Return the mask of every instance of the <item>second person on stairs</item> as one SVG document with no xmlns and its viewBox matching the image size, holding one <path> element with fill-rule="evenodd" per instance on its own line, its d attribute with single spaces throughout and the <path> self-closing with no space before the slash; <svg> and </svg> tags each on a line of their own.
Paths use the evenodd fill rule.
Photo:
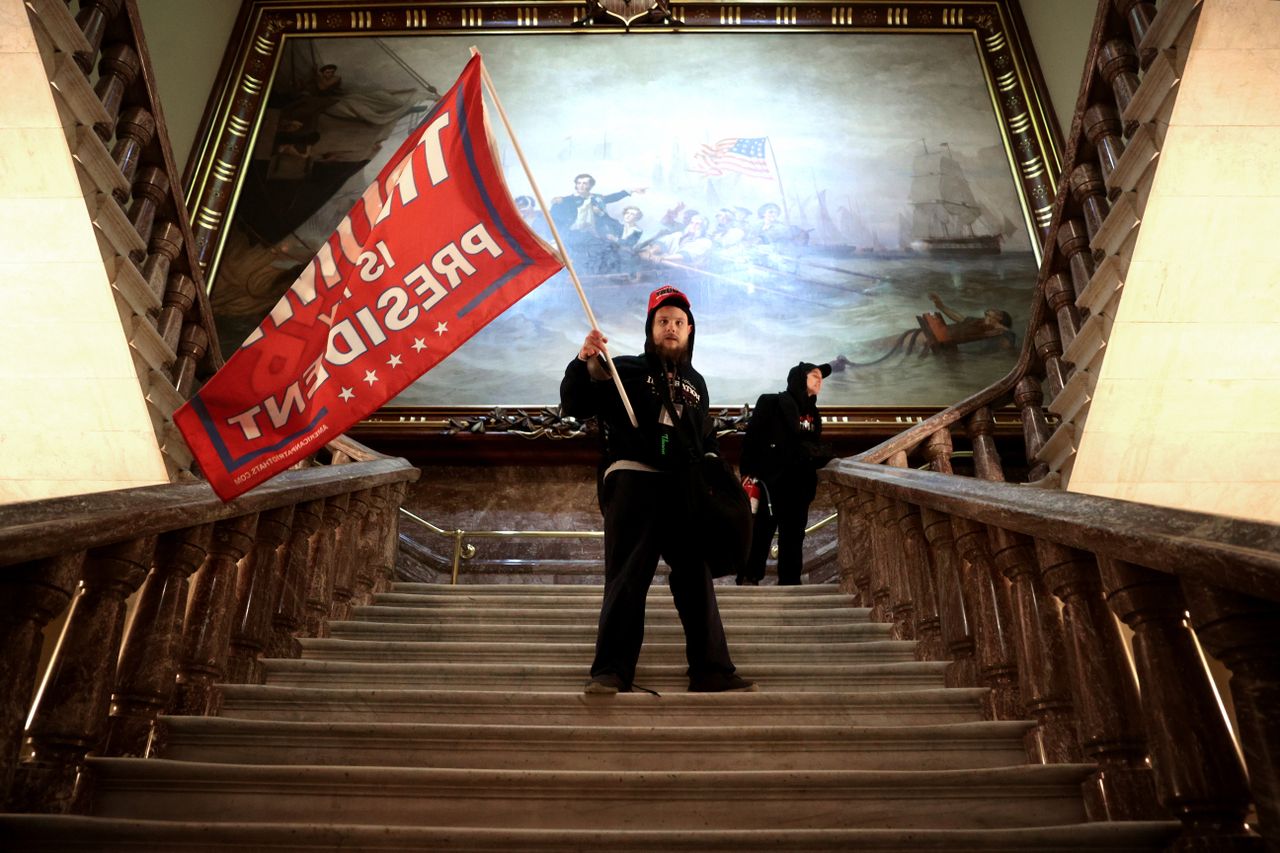
<svg viewBox="0 0 1280 853">
<path fill-rule="evenodd" d="M 664 407 L 657 383 L 666 384 L 677 417 L 702 436 L 704 452 L 719 451 L 714 430 L 708 428 L 709 397 L 704 379 L 691 364 L 696 329 L 688 298 L 674 287 L 662 286 L 649 295 L 643 354 L 612 359 L 640 425 L 633 428 L 602 354 L 607 341 L 597 329 L 587 335 L 577 356 L 567 365 L 561 387 L 563 413 L 581 419 L 597 417 L 605 446 L 599 481 L 599 496 L 604 519 L 605 584 L 594 657 L 585 693 L 608 694 L 631 691 L 643 639 L 646 600 L 660 557 L 670 566 L 669 585 L 684 632 L 690 692 L 754 691 L 755 684 L 737 675 L 728 650 L 710 573 L 694 546 L 697 531 L 673 509 L 678 479 L 673 472 L 690 463 L 687 454 L 679 452 L 679 431 Z"/>
</svg>

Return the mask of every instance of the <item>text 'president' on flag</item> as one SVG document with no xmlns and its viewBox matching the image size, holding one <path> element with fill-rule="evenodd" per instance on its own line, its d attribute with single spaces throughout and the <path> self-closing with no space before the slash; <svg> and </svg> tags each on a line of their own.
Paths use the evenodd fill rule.
<svg viewBox="0 0 1280 853">
<path fill-rule="evenodd" d="M 263 322 L 201 391 L 175 413 L 175 421 L 216 493 L 227 501 L 299 461 L 375 410 L 445 358 L 491 320 L 562 267 L 549 248 L 528 229 L 516 209 L 496 162 L 485 119 L 481 85 L 481 57 L 474 55 L 455 84 L 403 144 Z"/>
<path fill-rule="evenodd" d="M 772 177 L 765 155 L 768 137 L 756 137 L 752 138 L 728 138 L 720 140 L 713 145 L 704 144 L 693 156 L 694 165 L 689 170 L 712 177 L 732 173 L 764 178 Z"/>
</svg>

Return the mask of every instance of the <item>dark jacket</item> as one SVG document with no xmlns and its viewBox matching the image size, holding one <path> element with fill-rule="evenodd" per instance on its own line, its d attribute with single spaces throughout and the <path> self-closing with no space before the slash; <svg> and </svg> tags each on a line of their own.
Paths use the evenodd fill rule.
<svg viewBox="0 0 1280 853">
<path fill-rule="evenodd" d="M 793 368 L 789 374 L 787 391 L 760 395 L 746 430 L 740 467 L 742 474 L 764 482 L 773 499 L 811 501 L 816 493 L 817 469 L 823 467 L 832 457 L 829 449 L 821 443 L 822 424 L 815 397 L 808 396 L 806 385 L 807 373 L 799 368 Z"/>
<path fill-rule="evenodd" d="M 664 429 L 661 425 L 663 406 L 657 382 L 665 380 L 656 355 L 615 357 L 613 361 L 635 412 L 639 427 L 632 427 L 612 379 L 596 380 L 589 375 L 587 362 L 575 358 L 567 365 L 560 389 L 564 414 L 580 419 L 597 418 L 602 431 L 604 450 L 602 469 L 619 460 L 630 460 L 663 470 L 687 466 L 691 454 L 718 453 L 718 443 L 708 417 L 709 405 L 706 382 L 688 362 L 680 366 L 677 378 L 686 404 L 681 415 L 688 431 Z M 684 434 L 700 436 L 702 447 L 689 449 L 680 441 Z"/>
</svg>

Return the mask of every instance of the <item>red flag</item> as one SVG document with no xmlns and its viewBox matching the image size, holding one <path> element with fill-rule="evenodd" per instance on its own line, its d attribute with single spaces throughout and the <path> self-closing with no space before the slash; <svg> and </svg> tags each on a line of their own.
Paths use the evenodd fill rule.
<svg viewBox="0 0 1280 853">
<path fill-rule="evenodd" d="M 522 221 L 496 164 L 484 118 L 479 56 L 473 57 L 455 84 L 395 154 L 266 319 L 208 383 L 173 417 L 217 495 L 227 501 L 296 463 L 375 410 L 449 355 L 492 319 L 560 269 L 561 264 Z"/>
</svg>

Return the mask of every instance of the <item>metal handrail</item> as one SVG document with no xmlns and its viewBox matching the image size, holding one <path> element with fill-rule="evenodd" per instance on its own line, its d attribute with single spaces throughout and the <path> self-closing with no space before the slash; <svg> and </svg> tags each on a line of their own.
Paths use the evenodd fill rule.
<svg viewBox="0 0 1280 853">
<path fill-rule="evenodd" d="M 833 513 L 805 529 L 806 536 L 824 527 L 838 518 L 838 513 Z M 779 549 L 776 540 L 770 548 L 770 556 L 776 559 L 778 555 Z"/>
<path fill-rule="evenodd" d="M 464 541 L 467 537 L 474 538 L 603 538 L 603 531 L 491 530 L 478 530 L 468 531 L 460 529 L 445 530 L 402 507 L 399 511 L 407 517 L 423 525 L 430 531 L 453 540 L 453 547 L 451 585 L 457 585 L 461 560 L 474 558 L 476 552 L 473 544 Z"/>
</svg>

